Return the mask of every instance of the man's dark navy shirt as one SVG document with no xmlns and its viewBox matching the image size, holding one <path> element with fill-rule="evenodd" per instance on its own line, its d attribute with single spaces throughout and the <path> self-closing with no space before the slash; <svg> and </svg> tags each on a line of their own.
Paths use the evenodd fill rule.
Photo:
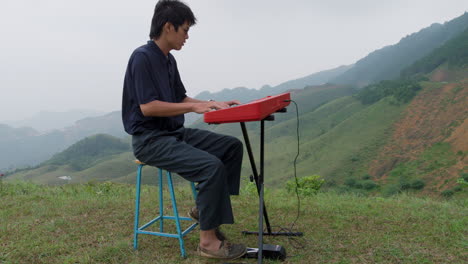
<svg viewBox="0 0 468 264">
<path fill-rule="evenodd" d="M 122 116 L 124 127 L 126 132 L 132 135 L 137 135 L 149 130 L 173 131 L 183 126 L 184 120 L 184 115 L 168 117 L 146 117 L 141 113 L 140 105 L 148 103 L 155 100 L 174 103 L 181 102 L 186 96 L 186 91 L 180 77 L 174 57 L 169 53 L 167 57 L 155 43 L 151 40 L 146 44 L 136 49 L 130 57 L 125 76 L 124 83 L 122 105 Z"/>
</svg>

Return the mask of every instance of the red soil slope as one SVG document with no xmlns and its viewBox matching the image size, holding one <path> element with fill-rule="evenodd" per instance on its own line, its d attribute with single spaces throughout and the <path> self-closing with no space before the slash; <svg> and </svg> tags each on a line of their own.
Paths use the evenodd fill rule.
<svg viewBox="0 0 468 264">
<path fill-rule="evenodd" d="M 468 150 L 468 72 L 465 78 L 456 82 L 427 83 L 424 88 L 409 105 L 399 121 L 395 123 L 393 136 L 383 148 L 376 159 L 370 165 L 369 172 L 376 180 L 385 182 L 389 172 L 399 163 L 414 160 L 427 148 L 438 142 L 449 142 L 454 153 L 463 153 L 457 156 L 457 163 L 449 168 L 443 168 L 436 172 L 423 176 L 427 187 L 425 192 L 438 192 L 453 187 L 446 182 L 454 182 L 459 177 L 460 171 L 468 170 L 468 158 L 466 154 Z M 430 80 L 443 80 L 447 76 L 442 72 L 435 72 Z"/>
</svg>

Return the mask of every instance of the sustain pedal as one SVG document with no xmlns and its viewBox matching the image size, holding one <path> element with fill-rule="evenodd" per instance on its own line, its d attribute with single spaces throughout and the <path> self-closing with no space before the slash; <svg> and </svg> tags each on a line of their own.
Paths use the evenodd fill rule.
<svg viewBox="0 0 468 264">
<path fill-rule="evenodd" d="M 281 260 L 285 260 L 286 258 L 286 252 L 285 248 L 279 245 L 263 244 L 263 250 L 262 254 L 263 258 L 270 259 Z M 242 257 L 247 258 L 258 258 L 259 249 L 257 248 L 247 248 L 247 253 Z"/>
</svg>

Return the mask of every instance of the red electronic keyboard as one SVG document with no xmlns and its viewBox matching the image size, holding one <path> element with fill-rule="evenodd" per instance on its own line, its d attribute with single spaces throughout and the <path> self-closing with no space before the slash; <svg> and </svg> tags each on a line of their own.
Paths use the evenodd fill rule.
<svg viewBox="0 0 468 264">
<path fill-rule="evenodd" d="M 290 104 L 291 97 L 289 92 L 273 96 L 268 96 L 264 98 L 252 101 L 248 103 L 235 106 L 229 108 L 211 111 L 204 114 L 204 122 L 212 124 L 255 121 L 260 121 L 264 119 L 270 115 L 284 108 Z"/>
<path fill-rule="evenodd" d="M 284 248 L 278 245 L 263 244 L 263 235 L 267 235 L 276 236 L 280 235 L 289 236 L 303 236 L 302 232 L 272 232 L 272 231 L 264 201 L 264 133 L 265 129 L 264 122 L 274 120 L 272 114 L 276 112 L 286 112 L 286 106 L 290 105 L 291 99 L 290 92 L 267 97 L 244 104 L 224 109 L 217 110 L 204 113 L 204 122 L 211 124 L 231 123 L 240 122 L 245 144 L 249 158 L 252 167 L 253 177 L 251 175 L 251 180 L 255 180 L 259 197 L 259 221 L 258 232 L 247 231 L 243 231 L 243 234 L 253 234 L 258 235 L 258 250 L 249 249 L 246 255 L 258 258 L 258 263 L 262 263 L 263 257 L 284 260 L 286 257 L 286 252 Z M 258 172 L 256 166 L 245 123 L 250 121 L 260 121 L 260 172 Z M 263 231 L 263 220 L 266 224 L 266 232 Z"/>
</svg>

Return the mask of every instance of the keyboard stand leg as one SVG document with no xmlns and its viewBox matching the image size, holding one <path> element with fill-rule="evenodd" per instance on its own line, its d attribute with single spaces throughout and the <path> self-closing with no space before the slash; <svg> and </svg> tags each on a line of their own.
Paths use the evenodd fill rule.
<svg viewBox="0 0 468 264">
<path fill-rule="evenodd" d="M 240 122 L 243 135 L 249 158 L 252 168 L 254 179 L 256 184 L 257 190 L 259 197 L 259 228 L 258 232 L 245 231 L 241 232 L 246 235 L 249 234 L 258 234 L 258 248 L 261 249 L 263 248 L 263 235 L 280 236 L 301 236 L 304 234 L 301 232 L 272 232 L 271 227 L 268 216 L 266 207 L 264 203 L 264 131 L 264 124 L 265 120 L 273 120 L 275 119 L 267 117 L 267 119 L 261 120 L 260 157 L 260 174 L 258 174 L 251 146 L 246 127 L 244 122 Z M 258 263 L 263 263 L 263 250 L 259 250 L 258 255 Z M 263 232 L 263 219 L 265 219 L 265 223 L 267 228 L 267 233 Z"/>
<path fill-rule="evenodd" d="M 259 177 L 254 158 L 253 153 L 250 142 L 246 127 L 244 122 L 241 122 L 241 127 L 244 139 L 252 169 L 253 175 L 257 189 L 258 195 L 260 196 L 261 187 L 260 186 Z M 269 221 L 267 210 L 264 204 L 263 205 L 263 214 L 267 228 L 267 232 L 272 233 L 271 227 Z M 245 231 L 242 233 L 247 234 L 252 234 L 252 232 Z M 254 234 L 258 234 L 255 231 Z"/>
</svg>

